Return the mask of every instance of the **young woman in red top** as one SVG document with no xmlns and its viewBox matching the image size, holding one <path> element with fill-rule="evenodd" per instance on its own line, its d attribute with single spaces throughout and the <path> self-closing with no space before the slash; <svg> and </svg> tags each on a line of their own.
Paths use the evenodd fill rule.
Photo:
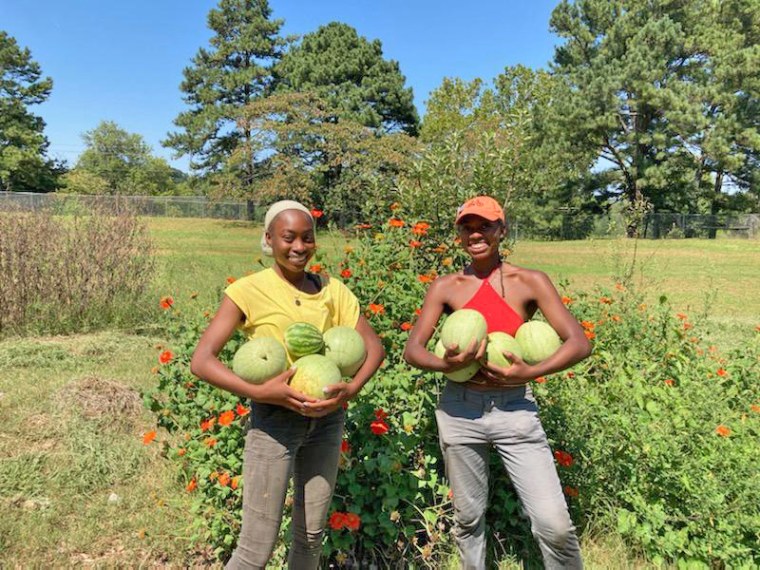
<svg viewBox="0 0 760 570">
<path fill-rule="evenodd" d="M 507 233 L 503 210 L 495 200 L 484 195 L 466 201 L 457 212 L 456 223 L 462 246 L 471 258 L 470 264 L 461 272 L 440 277 L 433 282 L 424 300 L 422 311 L 405 347 L 405 359 L 412 365 L 421 369 L 450 373 L 482 359 L 485 352 L 485 340 L 480 346 L 448 347 L 442 359 L 425 349 L 442 314 L 464 308 L 474 308 L 484 314 L 489 332 L 502 331 L 514 336 L 518 328 L 539 310 L 563 340 L 562 346 L 550 358 L 531 366 L 512 353 L 506 355 L 512 363 L 509 367 L 484 366 L 470 381 L 463 383 L 448 381 L 441 395 L 436 415 L 447 474 L 452 489 L 455 514 L 455 534 L 464 569 L 485 569 L 486 542 L 485 515 L 488 498 L 488 454 L 491 447 L 496 449 L 530 519 L 532 532 L 540 546 L 546 568 L 581 568 L 582 563 L 575 529 L 570 519 L 553 459 L 529 383 L 537 377 L 566 369 L 590 355 L 590 345 L 580 325 L 565 306 L 549 278 L 542 272 L 511 265 L 501 260 L 498 246 Z"/>
</svg>

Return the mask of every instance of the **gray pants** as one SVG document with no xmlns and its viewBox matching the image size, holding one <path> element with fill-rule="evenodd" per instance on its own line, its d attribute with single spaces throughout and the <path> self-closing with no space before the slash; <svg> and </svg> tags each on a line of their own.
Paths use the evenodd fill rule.
<svg viewBox="0 0 760 570">
<path fill-rule="evenodd" d="M 289 552 L 288 567 L 294 570 L 310 570 L 318 567 L 322 546 L 322 537 L 336 479 L 343 431 L 344 413 L 342 409 L 320 419 L 306 418 L 281 406 L 254 403 L 251 412 L 251 426 L 246 436 L 243 471 L 243 514 L 241 531 L 237 547 L 227 565 L 227 569 L 264 569 L 270 558 L 278 536 L 289 481 L 292 473 L 294 484 L 294 500 L 292 512 L 293 541 Z"/>
<path fill-rule="evenodd" d="M 461 557 L 463 570 L 485 569 L 486 549 L 485 516 L 488 500 L 488 455 L 491 445 L 496 449 L 530 520 L 532 533 L 540 548 L 546 568 L 583 568 L 576 532 L 570 518 L 546 435 L 540 422 L 536 403 L 529 386 L 483 392 L 472 390 L 449 380 L 441 395 L 436 416 L 447 475 L 452 489 L 455 519 L 454 533 Z"/>
</svg>

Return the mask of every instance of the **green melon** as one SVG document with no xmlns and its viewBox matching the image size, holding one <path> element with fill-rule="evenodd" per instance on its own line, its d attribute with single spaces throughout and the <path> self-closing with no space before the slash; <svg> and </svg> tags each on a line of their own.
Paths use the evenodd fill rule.
<svg viewBox="0 0 760 570">
<path fill-rule="evenodd" d="M 522 357 L 525 362 L 529 364 L 535 364 L 544 360 L 553 354 L 561 346 L 562 341 L 558 334 L 548 323 L 541 321 L 528 321 L 519 327 L 515 336 L 522 350 Z"/>
<path fill-rule="evenodd" d="M 497 331 L 488 334 L 485 360 L 489 363 L 501 367 L 509 367 L 512 363 L 503 354 L 505 351 L 511 353 L 523 359 L 522 349 L 516 339 L 510 335 L 504 332 Z"/>
<path fill-rule="evenodd" d="M 247 381 L 254 384 L 260 384 L 285 371 L 287 364 L 287 357 L 286 350 L 279 341 L 271 337 L 258 337 L 250 340 L 241 346 L 234 355 L 232 362 L 232 369 L 235 374 Z"/>
<path fill-rule="evenodd" d="M 458 352 L 467 349 L 474 338 L 479 346 L 479 344 L 487 337 L 487 324 L 485 319 L 481 313 L 472 309 L 460 309 L 449 315 L 441 328 L 440 339 L 445 347 L 450 347 L 457 344 Z"/>
<path fill-rule="evenodd" d="M 471 379 L 479 370 L 481 366 L 478 361 L 474 361 L 465 367 L 456 371 L 444 374 L 447 378 L 455 382 L 465 382 Z M 446 351 L 445 347 L 441 340 L 439 339 L 435 346 L 434 354 L 442 359 Z"/>
<path fill-rule="evenodd" d="M 317 354 L 311 354 L 298 359 L 293 364 L 296 370 L 289 383 L 292 388 L 306 395 L 319 400 L 328 398 L 323 389 L 327 386 L 340 383 L 342 378 L 340 370 L 336 364 L 330 359 L 323 355 Z"/>
<path fill-rule="evenodd" d="M 286 347 L 291 356 L 295 359 L 308 355 L 320 352 L 324 346 L 323 336 L 320 330 L 315 326 L 309 323 L 301 322 L 297 322 L 292 324 L 285 330 L 284 337 Z"/>
<path fill-rule="evenodd" d="M 356 373 L 364 362 L 367 355 L 365 345 L 362 336 L 354 328 L 343 326 L 338 326 L 328 330 L 323 334 L 324 339 L 325 355 L 337 364 L 343 376 L 351 377 Z"/>
</svg>

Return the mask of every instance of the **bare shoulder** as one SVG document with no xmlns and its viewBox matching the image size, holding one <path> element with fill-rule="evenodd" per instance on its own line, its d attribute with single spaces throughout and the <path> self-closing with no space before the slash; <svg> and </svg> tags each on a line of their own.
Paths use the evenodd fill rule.
<svg viewBox="0 0 760 570">
<path fill-rule="evenodd" d="M 534 298 L 539 297 L 544 293 L 550 293 L 556 290 L 549 276 L 544 272 L 539 270 L 522 267 L 510 264 L 506 264 L 504 267 L 505 278 L 510 280 L 514 283 L 528 290 L 533 294 L 529 296 Z"/>
<path fill-rule="evenodd" d="M 437 277 L 433 282 L 428 290 L 427 297 L 438 301 L 442 303 L 449 303 L 452 292 L 457 290 L 470 279 L 462 273 L 459 272 Z"/>
</svg>

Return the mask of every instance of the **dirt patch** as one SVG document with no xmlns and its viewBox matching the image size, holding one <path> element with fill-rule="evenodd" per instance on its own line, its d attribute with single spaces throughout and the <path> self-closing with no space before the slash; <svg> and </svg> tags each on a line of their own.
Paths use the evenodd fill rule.
<svg viewBox="0 0 760 570">
<path fill-rule="evenodd" d="M 93 376 L 88 376 L 65 385 L 58 393 L 61 402 L 80 411 L 82 415 L 90 419 L 99 419 L 103 418 L 116 419 L 133 419 L 138 417 L 142 408 L 142 402 L 138 392 L 116 381 Z"/>
</svg>

